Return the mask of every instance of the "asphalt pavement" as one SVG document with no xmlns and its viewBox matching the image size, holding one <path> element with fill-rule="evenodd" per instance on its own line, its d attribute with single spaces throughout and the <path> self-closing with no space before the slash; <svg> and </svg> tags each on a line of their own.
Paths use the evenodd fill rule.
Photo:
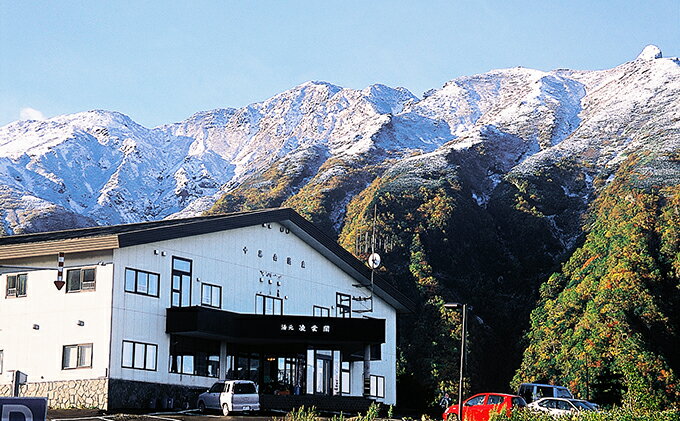
<svg viewBox="0 0 680 421">
<path fill-rule="evenodd" d="M 201 414 L 196 410 L 169 412 L 135 413 L 109 413 L 100 410 L 78 409 L 56 409 L 47 411 L 47 419 L 54 421 L 87 421 L 91 420 L 104 421 L 209 421 L 219 419 L 225 421 L 272 421 L 276 419 L 282 419 L 285 414 L 249 415 L 244 415 L 222 416 L 217 412 L 213 413 Z"/>
</svg>

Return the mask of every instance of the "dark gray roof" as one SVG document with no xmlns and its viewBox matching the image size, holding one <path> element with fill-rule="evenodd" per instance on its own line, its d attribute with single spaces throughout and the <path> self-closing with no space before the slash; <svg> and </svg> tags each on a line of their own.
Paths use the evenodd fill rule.
<svg viewBox="0 0 680 421">
<path fill-rule="evenodd" d="M 285 226 L 346 272 L 357 279 L 361 284 L 370 285 L 371 270 L 336 242 L 292 209 L 288 208 L 276 208 L 247 212 L 226 214 L 108 226 L 96 227 L 0 237 L 0 247 L 7 245 L 21 244 L 116 235 L 121 248 L 137 245 L 239 228 L 248 226 L 278 222 Z M 374 293 L 400 311 L 413 311 L 414 303 L 388 282 L 374 274 Z"/>
</svg>

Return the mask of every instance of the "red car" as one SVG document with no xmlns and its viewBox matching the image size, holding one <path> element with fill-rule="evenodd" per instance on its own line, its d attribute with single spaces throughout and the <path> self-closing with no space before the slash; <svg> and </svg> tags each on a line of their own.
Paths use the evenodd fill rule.
<svg viewBox="0 0 680 421">
<path fill-rule="evenodd" d="M 472 396 L 463 402 L 463 421 L 488 421 L 491 413 L 496 412 L 504 413 L 509 417 L 512 410 L 516 408 L 525 408 L 527 405 L 523 398 L 519 396 L 499 393 L 482 393 Z M 458 405 L 456 404 L 447 408 L 443 415 L 443 421 L 449 421 L 458 420 Z M 447 419 L 451 416 L 450 420 Z"/>
</svg>

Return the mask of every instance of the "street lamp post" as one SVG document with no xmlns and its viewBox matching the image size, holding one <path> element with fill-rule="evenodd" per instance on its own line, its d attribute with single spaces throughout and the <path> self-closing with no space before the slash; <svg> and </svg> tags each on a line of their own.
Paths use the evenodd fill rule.
<svg viewBox="0 0 680 421">
<path fill-rule="evenodd" d="M 458 393 L 458 420 L 463 421 L 462 414 L 463 386 L 464 371 L 466 350 L 467 318 L 467 304 L 453 303 L 447 303 L 443 306 L 448 309 L 462 309 L 461 345 L 460 366 Z"/>
</svg>

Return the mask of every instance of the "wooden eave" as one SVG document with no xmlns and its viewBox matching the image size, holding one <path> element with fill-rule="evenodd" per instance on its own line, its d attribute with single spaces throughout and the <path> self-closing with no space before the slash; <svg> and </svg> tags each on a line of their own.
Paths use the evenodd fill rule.
<svg viewBox="0 0 680 421">
<path fill-rule="evenodd" d="M 0 247 L 0 260 L 16 259 L 43 256 L 52 254 L 56 254 L 60 252 L 69 253 L 110 250 L 119 248 L 118 235 L 108 235 L 104 236 L 96 236 L 84 238 L 80 238 L 66 239 L 51 241 L 11 244 Z"/>
</svg>

